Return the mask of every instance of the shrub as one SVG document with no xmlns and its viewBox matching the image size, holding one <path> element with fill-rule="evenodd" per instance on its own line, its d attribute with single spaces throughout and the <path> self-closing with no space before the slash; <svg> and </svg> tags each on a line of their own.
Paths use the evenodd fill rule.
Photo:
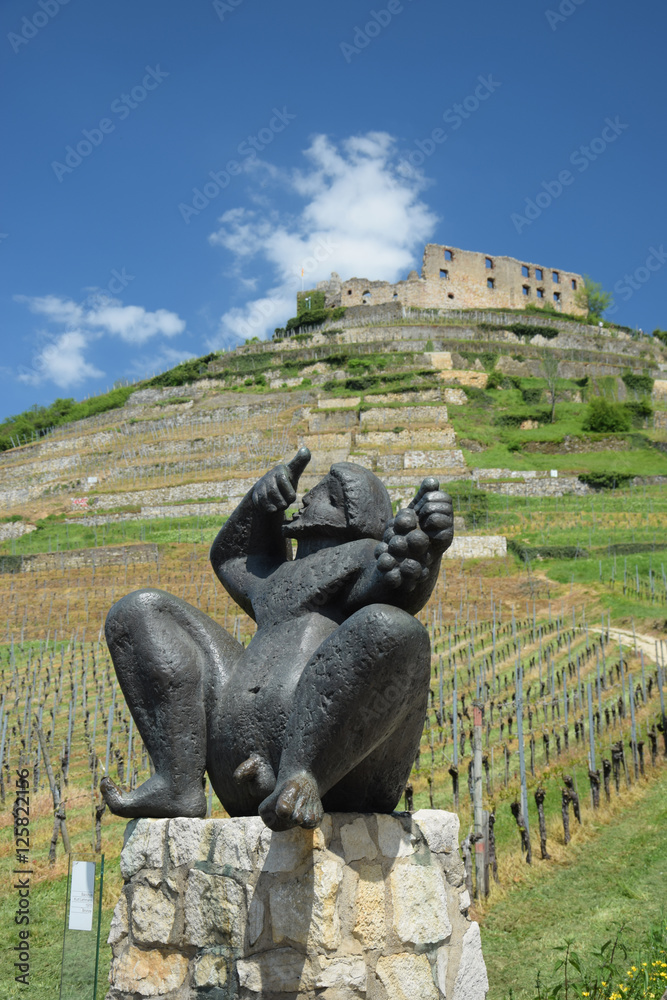
<svg viewBox="0 0 667 1000">
<path fill-rule="evenodd" d="M 545 327 L 540 326 L 538 327 L 527 324 L 515 323 L 506 328 L 522 339 L 529 339 L 539 334 L 546 339 L 553 339 L 559 336 L 560 331 L 557 328 L 545 326 Z"/>
<path fill-rule="evenodd" d="M 565 559 L 588 558 L 588 552 L 578 546 L 559 545 L 543 546 L 529 546 L 511 538 L 507 543 L 508 549 L 524 562 L 529 562 L 535 559 Z"/>
<path fill-rule="evenodd" d="M 496 416 L 493 421 L 494 425 L 500 427 L 507 427 L 514 428 L 519 427 L 522 422 L 526 420 L 531 420 L 542 424 L 551 422 L 551 411 L 541 410 L 526 414 L 503 413 Z"/>
<path fill-rule="evenodd" d="M 149 380 L 144 384 L 150 387 L 164 387 L 179 386 L 196 380 L 208 374 L 208 364 L 217 356 L 214 352 L 202 357 L 188 360 L 163 373 Z"/>
<path fill-rule="evenodd" d="M 631 424 L 630 412 L 621 404 L 609 402 L 602 397 L 595 397 L 589 402 L 583 425 L 583 430 L 596 433 L 621 433 L 630 430 Z"/>
<path fill-rule="evenodd" d="M 640 375 L 628 372 L 622 376 L 622 380 L 628 389 L 644 395 L 650 395 L 653 390 L 654 380 L 650 376 L 644 375 Z"/>
<path fill-rule="evenodd" d="M 536 404 L 540 402 L 543 394 L 543 389 L 538 386 L 521 387 L 521 394 L 523 402 L 530 405 Z"/>
<path fill-rule="evenodd" d="M 645 400 L 629 401 L 624 404 L 625 410 L 629 413 L 633 426 L 642 428 L 646 420 L 650 419 L 653 414 L 653 409 L 649 403 Z"/>
<path fill-rule="evenodd" d="M 503 384 L 505 379 L 502 373 L 496 369 L 493 369 L 490 373 L 487 381 L 486 390 L 498 390 Z"/>
<path fill-rule="evenodd" d="M 634 476 L 628 473 L 604 473 L 598 472 L 594 473 L 579 474 L 578 478 L 581 482 L 593 489 L 598 490 L 623 488 Z"/>
</svg>

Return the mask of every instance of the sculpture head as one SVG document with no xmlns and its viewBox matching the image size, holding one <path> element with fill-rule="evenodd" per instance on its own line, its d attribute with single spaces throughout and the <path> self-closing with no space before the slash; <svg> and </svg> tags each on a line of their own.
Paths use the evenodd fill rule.
<svg viewBox="0 0 667 1000">
<path fill-rule="evenodd" d="M 314 488 L 304 495 L 301 508 L 290 522 L 283 525 L 283 535 L 291 538 L 314 537 L 333 538 L 346 541 L 364 538 L 381 539 L 387 523 L 392 516 L 391 502 L 384 484 L 369 470 L 355 464 L 343 462 L 332 465 L 330 471 Z"/>
</svg>

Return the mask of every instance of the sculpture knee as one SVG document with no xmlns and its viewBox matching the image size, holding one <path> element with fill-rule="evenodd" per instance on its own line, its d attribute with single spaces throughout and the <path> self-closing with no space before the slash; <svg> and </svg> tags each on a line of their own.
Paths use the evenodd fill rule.
<svg viewBox="0 0 667 1000">
<path fill-rule="evenodd" d="M 430 641 L 427 631 L 419 621 L 407 612 L 389 605 L 375 604 L 361 610 L 348 620 L 365 637 L 369 638 L 376 649 L 379 656 L 388 661 L 395 661 L 414 670 L 417 674 L 426 673 L 430 678 Z"/>
<path fill-rule="evenodd" d="M 126 635 L 136 633 L 137 627 L 142 628 L 150 613 L 158 610 L 164 595 L 160 591 L 150 588 L 143 588 L 126 595 L 114 604 L 108 612 L 105 623 L 105 634 L 107 642 L 110 648 Z"/>
</svg>

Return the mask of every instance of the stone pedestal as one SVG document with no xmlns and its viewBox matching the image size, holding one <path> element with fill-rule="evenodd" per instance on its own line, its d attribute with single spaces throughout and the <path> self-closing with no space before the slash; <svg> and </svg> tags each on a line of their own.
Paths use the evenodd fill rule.
<svg viewBox="0 0 667 1000">
<path fill-rule="evenodd" d="M 173 1000 L 286 1000 L 290 998 L 346 1000 L 484 1000 L 488 987 L 478 925 L 468 919 L 469 896 L 464 884 L 464 870 L 458 848 L 458 818 L 449 812 L 424 810 L 411 815 L 328 814 L 319 829 L 271 833 L 257 817 L 220 820 L 140 820 L 129 823 L 120 865 L 126 883 L 114 914 L 109 941 L 114 951 L 107 1000 L 137 1000 L 151 996 Z"/>
</svg>

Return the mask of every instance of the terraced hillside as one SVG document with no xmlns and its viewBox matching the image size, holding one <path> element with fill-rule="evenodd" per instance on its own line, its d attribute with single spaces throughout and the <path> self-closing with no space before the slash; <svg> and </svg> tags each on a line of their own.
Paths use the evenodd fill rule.
<svg viewBox="0 0 667 1000">
<path fill-rule="evenodd" d="M 84 498 L 96 515 L 176 516 L 181 505 L 197 503 L 197 512 L 216 515 L 228 513 L 258 473 L 306 442 L 315 456 L 303 483 L 306 489 L 332 461 L 350 458 L 381 473 L 397 501 L 409 492 L 426 469 L 446 481 L 472 481 L 488 488 L 548 495 L 587 491 L 576 474 L 608 471 L 643 477 L 667 474 L 667 350 L 657 339 L 635 338 L 627 332 L 527 314 L 470 313 L 468 323 L 454 317 L 418 314 L 374 319 L 371 309 L 358 309 L 357 316 L 277 342 L 252 344 L 205 360 L 193 381 L 190 362 L 132 391 L 124 406 L 53 430 L 48 436 L 1 454 L 0 510 L 7 516 L 20 515 L 28 521 L 47 514 L 73 514 L 72 500 Z M 583 429 L 587 401 L 596 396 L 622 403 L 629 424 L 618 433 L 586 433 Z M 551 423 L 551 399 L 544 358 L 557 360 L 555 423 Z"/>
</svg>

